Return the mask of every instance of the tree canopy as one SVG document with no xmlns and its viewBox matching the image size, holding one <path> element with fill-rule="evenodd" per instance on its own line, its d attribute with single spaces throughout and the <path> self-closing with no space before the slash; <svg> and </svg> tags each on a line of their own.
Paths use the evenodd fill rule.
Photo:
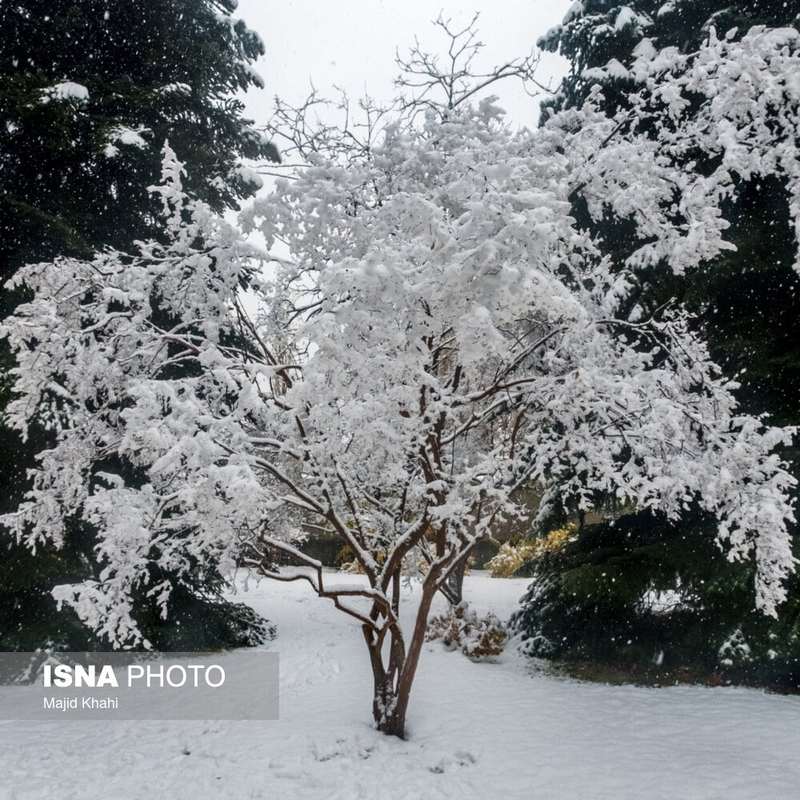
<svg viewBox="0 0 800 800">
<path fill-rule="evenodd" d="M 5 520 L 29 546 L 63 536 L 64 520 L 80 514 L 97 525 L 102 573 L 94 580 L 59 588 L 58 597 L 115 644 L 142 640 L 128 600 L 143 585 L 168 614 L 170 594 L 192 564 L 263 553 L 262 570 L 278 580 L 304 580 L 359 621 L 373 666 L 375 720 L 384 731 L 401 734 L 432 597 L 498 518 L 520 516 L 519 487 L 541 483 L 547 504 L 569 496 L 585 509 L 608 494 L 676 519 L 698 505 L 716 519 L 716 537 L 733 559 L 753 559 L 757 607 L 774 616 L 793 565 L 789 537 L 794 481 L 777 451 L 794 433 L 740 410 L 733 382 L 721 375 L 688 313 L 676 304 L 647 315 L 632 299 L 639 271 L 666 258 L 677 273 L 690 271 L 727 248 L 725 205 L 741 176 L 778 175 L 796 188 L 800 167 L 795 141 L 800 103 L 800 32 L 754 30 L 738 41 L 711 39 L 698 55 L 687 59 L 644 57 L 634 65 L 667 114 L 634 97 L 637 114 L 605 112 L 593 93 L 587 106 L 556 115 L 539 131 L 512 132 L 492 98 L 423 116 L 411 108 L 389 116 L 374 143 L 351 154 L 321 146 L 245 218 L 288 257 L 261 252 L 183 188 L 184 168 L 173 149 L 165 146 L 163 180 L 154 193 L 163 206 L 164 234 L 129 253 L 110 250 L 86 260 L 71 257 L 24 268 L 18 278 L 34 295 L 2 327 L 19 360 L 10 419 L 24 432 L 36 407 L 55 436 L 55 445 L 42 453 L 28 500 Z M 328 526 L 351 548 L 369 585 L 329 586 L 319 563 L 302 552 L 307 520 Z M 619 268 L 571 212 L 576 193 L 594 218 L 612 211 L 629 215 L 641 241 Z M 399 581 L 409 568 L 421 576 L 423 589 L 410 638 L 399 621 Z M 288 553 L 312 569 L 292 575 L 271 569 L 269 553 Z M 694 148 L 715 155 L 716 169 L 697 176 L 682 156 Z M 116 463 L 131 464 L 145 476 L 136 486 L 121 480 Z M 152 583 L 152 565 L 164 566 L 173 577 Z M 276 275 L 265 279 L 261 267 L 271 260 Z"/>
</svg>

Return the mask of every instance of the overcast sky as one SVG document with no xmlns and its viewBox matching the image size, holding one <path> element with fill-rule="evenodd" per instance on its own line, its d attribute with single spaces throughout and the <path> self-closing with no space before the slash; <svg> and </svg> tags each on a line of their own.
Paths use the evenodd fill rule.
<svg viewBox="0 0 800 800">
<path fill-rule="evenodd" d="M 366 90 L 377 99 L 390 99 L 394 93 L 392 81 L 397 71 L 393 61 L 396 48 L 405 49 L 417 35 L 428 50 L 439 50 L 443 40 L 437 37 L 430 23 L 440 10 L 455 22 L 466 24 L 475 11 L 480 12 L 479 28 L 481 40 L 486 43 L 480 65 L 490 66 L 505 59 L 529 53 L 539 35 L 562 20 L 572 0 L 438 0 L 339 0 L 335 2 L 320 0 L 288 0 L 280 4 L 261 0 L 240 0 L 237 15 L 262 36 L 268 52 L 256 67 L 266 82 L 266 91 L 250 92 L 247 99 L 249 115 L 260 125 L 270 117 L 272 98 L 277 94 L 293 104 L 307 95 L 310 78 L 324 95 L 334 83 L 344 87 L 351 96 L 359 96 Z M 509 80 L 495 90 L 515 124 L 531 126 L 535 124 L 537 103 Z M 543 54 L 539 75 L 543 83 L 552 80 L 554 86 L 567 67 L 560 57 Z"/>
</svg>

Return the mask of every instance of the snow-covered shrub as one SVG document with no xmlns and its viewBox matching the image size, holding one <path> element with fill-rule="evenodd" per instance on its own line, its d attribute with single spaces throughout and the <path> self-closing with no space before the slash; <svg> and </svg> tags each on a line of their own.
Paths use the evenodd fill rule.
<svg viewBox="0 0 800 800">
<path fill-rule="evenodd" d="M 455 606 L 451 606 L 447 612 L 431 617 L 426 634 L 426 641 L 441 641 L 447 650 L 459 649 L 464 655 L 476 660 L 495 657 L 503 651 L 508 638 L 508 633 L 504 624 L 492 613 L 480 616 L 465 603 Z"/>
<path fill-rule="evenodd" d="M 534 541 L 523 541 L 517 544 L 506 542 L 502 543 L 496 555 L 488 561 L 486 566 L 492 577 L 512 577 L 525 562 L 534 555 L 536 549 Z"/>
<path fill-rule="evenodd" d="M 736 664 L 747 663 L 753 660 L 752 651 L 741 628 L 736 628 L 725 640 L 720 647 L 718 651 L 719 663 L 724 667 L 731 667 Z"/>
</svg>

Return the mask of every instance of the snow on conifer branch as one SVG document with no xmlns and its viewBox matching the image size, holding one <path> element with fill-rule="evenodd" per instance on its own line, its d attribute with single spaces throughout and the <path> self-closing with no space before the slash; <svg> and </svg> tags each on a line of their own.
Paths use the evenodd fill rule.
<svg viewBox="0 0 800 800">
<path fill-rule="evenodd" d="M 695 267 L 731 246 L 724 238 L 729 224 L 721 208 L 746 182 L 775 175 L 784 182 L 798 246 L 795 268 L 800 270 L 800 146 L 796 135 L 800 125 L 800 33 L 793 28 L 773 29 L 754 27 L 739 41 L 718 40 L 712 29 L 710 41 L 696 53 L 681 54 L 674 46 L 640 55 L 631 68 L 641 88 L 627 96 L 632 106 L 611 116 L 597 109 L 603 84 L 597 84 L 584 109 L 562 112 L 546 122 L 546 130 L 552 132 L 554 145 L 574 164 L 575 190 L 588 204 L 591 214 L 598 219 L 609 210 L 619 218 L 633 220 L 644 243 L 629 256 L 628 263 L 635 269 L 665 260 L 677 274 Z M 697 160 L 708 166 L 697 169 Z"/>
</svg>

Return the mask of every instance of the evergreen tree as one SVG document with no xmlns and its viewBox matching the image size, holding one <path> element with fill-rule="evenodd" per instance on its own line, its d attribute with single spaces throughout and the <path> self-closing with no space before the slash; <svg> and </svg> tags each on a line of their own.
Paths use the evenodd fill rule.
<svg viewBox="0 0 800 800">
<path fill-rule="evenodd" d="M 25 0 L 0 7 L 0 100 L 4 125 L 0 132 L 1 263 L 6 276 L 22 262 L 65 253 L 87 253 L 99 246 L 124 244 L 153 234 L 157 203 L 147 189 L 159 180 L 162 146 L 165 138 L 192 168 L 190 190 L 220 212 L 252 193 L 257 179 L 241 167 L 241 158 L 275 158 L 274 147 L 242 116 L 243 104 L 234 93 L 262 84 L 251 63 L 264 52 L 259 36 L 229 16 L 237 4 L 231 0 L 131 0 L 113 3 L 106 0 Z"/>
<path fill-rule="evenodd" d="M 588 659 L 675 667 L 691 663 L 704 671 L 719 669 L 734 678 L 800 685 L 800 585 L 795 577 L 778 623 L 755 619 L 746 606 L 752 593 L 752 574 L 745 566 L 729 563 L 717 550 L 702 547 L 704 521 L 697 515 L 691 523 L 675 527 L 643 514 L 615 523 L 628 529 L 624 544 L 608 547 L 609 524 L 585 528 L 569 548 L 525 569 L 537 575 L 516 622 L 529 637 L 531 652 L 567 659 Z M 740 187 L 738 200 L 727 212 L 734 224 L 725 237 L 737 246 L 688 276 L 675 276 L 668 263 L 642 274 L 635 301 L 648 311 L 675 297 L 695 313 L 716 361 L 742 384 L 737 396 L 750 413 L 767 413 L 780 424 L 798 424 L 800 414 L 800 277 L 792 268 L 794 244 L 786 188 L 778 181 L 764 181 Z M 733 4 L 717 0 L 587 0 L 573 4 L 563 23 L 546 34 L 539 46 L 567 55 L 572 65 L 559 93 L 544 105 L 544 120 L 554 111 L 581 105 L 599 82 L 605 110 L 624 112 L 637 85 L 633 61 L 670 47 L 689 54 L 711 35 L 737 38 L 755 25 L 774 27 L 797 26 L 800 20 L 796 5 L 777 0 L 744 0 Z M 600 226 L 607 252 L 620 263 L 635 245 L 628 220 L 609 218 Z M 666 610 L 645 600 L 667 592 L 683 599 Z M 664 535 L 674 546 L 655 545 L 654 530 Z M 691 153 L 697 171 L 704 170 L 703 153 Z M 576 212 L 590 224 L 576 195 Z"/>
<path fill-rule="evenodd" d="M 251 65 L 265 51 L 258 35 L 232 16 L 236 0 L 21 0 L 0 5 L 0 280 L 5 283 L 21 265 L 60 256 L 85 255 L 104 247 L 130 247 L 133 242 L 155 235 L 160 204 L 147 188 L 160 180 L 162 145 L 166 139 L 191 167 L 189 190 L 217 211 L 233 208 L 261 185 L 258 175 L 246 166 L 245 159 L 278 159 L 274 146 L 243 115 L 244 106 L 237 93 L 263 84 Z M 89 646 L 85 632 L 72 615 L 57 612 L 50 594 L 51 586 L 92 574 L 94 537 L 84 526 L 74 525 L 63 549 L 32 554 L 6 540 L 0 566 L 0 649 L 26 649 L 50 641 L 77 647 Z M 223 607 L 210 602 L 220 584 L 218 575 L 206 574 L 175 600 L 182 625 L 179 637 L 159 628 L 159 616 L 146 598 L 141 598 L 141 614 L 155 644 L 187 646 L 187 630 L 195 626 L 194 646 L 242 639 L 242 631 L 230 632 Z M 35 431 L 26 443 L 4 427 L 0 427 L 0 511 L 16 508 L 26 489 L 26 471 L 45 444 L 43 433 Z M 8 402 L 10 356 L 1 350 L 0 408 Z M 0 294 L 0 313 L 4 318 L 22 298 L 6 290 Z"/>
<path fill-rule="evenodd" d="M 775 27 L 797 25 L 800 14 L 794 4 L 781 0 L 647 0 L 575 0 L 561 24 L 548 31 L 537 43 L 540 48 L 561 54 L 570 61 L 569 71 L 556 95 L 543 103 L 544 120 L 554 110 L 582 105 L 600 76 L 608 106 L 627 105 L 626 96 L 634 82 L 628 71 L 636 57 L 652 48 L 676 47 L 682 53 L 693 52 L 706 40 L 712 27 L 721 36 L 730 33 L 737 38 L 756 25 Z"/>
</svg>

